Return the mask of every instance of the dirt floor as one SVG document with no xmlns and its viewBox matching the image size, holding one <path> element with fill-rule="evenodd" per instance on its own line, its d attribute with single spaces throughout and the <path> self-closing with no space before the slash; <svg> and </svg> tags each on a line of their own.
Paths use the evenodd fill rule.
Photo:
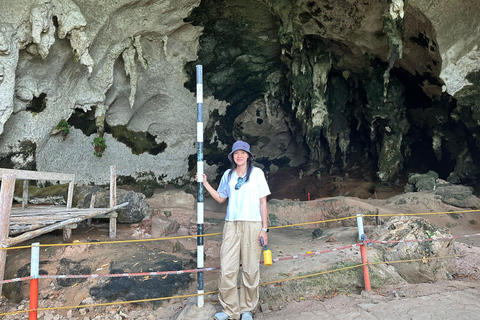
<svg viewBox="0 0 480 320">
<path fill-rule="evenodd" d="M 111 272 L 113 261 L 122 261 L 121 267 L 126 272 L 147 272 L 139 267 L 145 263 L 155 267 L 161 255 L 175 262 L 180 260 L 185 264 L 182 269 L 195 268 L 194 257 L 191 253 L 196 249 L 196 238 L 148 242 L 148 228 L 139 224 L 118 226 L 117 240 L 126 240 L 131 242 L 103 245 L 102 241 L 111 241 L 108 237 L 108 221 L 98 220 L 92 225 L 81 224 L 73 231 L 74 245 L 66 246 L 61 244 L 62 236 L 60 232 L 41 236 L 35 240 L 43 244 L 59 244 L 59 246 L 41 247 L 41 268 L 47 274 L 58 274 L 62 259 L 81 262 L 81 266 L 89 273 L 103 274 Z M 352 179 L 341 179 L 333 177 L 322 177 L 322 185 L 318 185 L 318 179 L 294 179 L 301 173 L 292 171 L 280 176 L 272 176 L 269 181 L 273 197 L 280 199 L 286 198 L 303 201 L 316 198 L 343 195 L 357 197 L 386 210 L 391 210 L 384 199 L 403 192 L 402 188 L 389 188 L 376 186 L 370 182 Z M 375 298 L 385 304 L 389 301 L 428 296 L 434 294 L 465 290 L 480 287 L 480 237 L 470 237 L 457 240 L 458 254 L 466 257 L 456 258 L 458 268 L 453 280 L 434 284 L 403 284 L 390 287 L 374 289 Z M 50 310 L 39 312 L 39 319 L 80 319 L 84 320 L 103 319 L 176 319 L 189 303 L 189 297 L 184 297 L 155 303 L 146 303 Z M 312 230 L 283 229 L 270 233 L 271 249 L 275 258 L 334 248 L 355 242 L 356 228 L 339 228 L 330 230 L 320 239 L 312 239 Z M 360 289 L 350 293 L 334 293 L 328 296 L 312 296 L 301 298 L 287 298 L 274 307 L 264 305 L 260 307 L 255 317 L 259 319 L 292 319 L 306 309 L 322 308 L 330 310 L 350 308 L 353 314 L 357 305 L 371 301 L 372 296 L 365 298 Z M 39 308 L 87 305 L 97 302 L 92 299 L 90 289 L 98 284 L 108 285 L 109 279 L 90 278 L 67 286 L 61 286 L 56 279 L 47 279 L 40 281 Z M 453 215 L 431 215 L 426 218 L 437 225 L 450 231 L 452 235 L 480 234 L 480 218 L 478 213 Z M 273 281 L 279 277 L 285 278 L 308 272 L 313 262 L 322 263 L 323 256 L 287 261 L 282 266 L 263 267 L 262 281 Z M 4 285 L 4 292 L 10 299 L 0 299 L 0 313 L 15 312 L 28 309 L 28 302 L 22 297 L 28 297 L 29 284 L 25 282 Z M 6 279 L 28 275 L 30 251 L 25 248 L 8 252 Z M 221 233 L 225 209 L 207 199 L 205 205 L 205 220 L 221 222 L 209 224 L 206 233 Z M 206 256 L 205 267 L 217 267 L 220 242 L 220 236 L 213 236 L 205 239 Z M 204 272 L 205 291 L 215 291 L 217 287 L 218 271 Z M 358 248 L 338 252 L 334 258 L 343 261 L 350 259 L 359 260 Z M 206 304 L 220 311 L 216 293 L 205 297 Z M 182 292 L 196 293 L 196 282 L 193 274 Z M 5 315 L 5 319 L 27 319 L 28 313 Z M 444 209 L 432 207 L 420 208 L 414 212 L 428 212 Z M 332 234 L 335 238 L 335 243 L 326 241 Z M 152 277 L 144 276 L 143 281 L 152 281 Z M 401 208 L 410 213 L 413 208 Z"/>
</svg>

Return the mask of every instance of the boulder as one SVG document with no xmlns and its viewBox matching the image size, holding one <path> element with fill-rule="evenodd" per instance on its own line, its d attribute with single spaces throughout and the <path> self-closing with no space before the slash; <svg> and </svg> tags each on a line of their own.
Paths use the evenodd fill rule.
<svg viewBox="0 0 480 320">
<path fill-rule="evenodd" d="M 180 227 L 180 225 L 177 221 L 171 220 L 167 218 L 160 215 L 153 215 L 152 218 L 152 227 L 151 234 L 153 238 L 159 238 L 163 236 L 168 236 L 177 232 Z"/>
<path fill-rule="evenodd" d="M 443 280 L 449 279 L 449 275 L 456 273 L 456 263 L 455 259 L 434 259 L 437 258 L 451 256 L 455 256 L 455 242 L 452 240 L 441 240 L 436 241 L 389 243 L 376 244 L 373 246 L 383 254 L 382 261 L 386 262 L 391 261 L 423 259 L 421 261 L 417 261 L 397 263 L 392 263 L 397 273 L 410 283 L 418 283 Z M 379 241 L 404 240 L 439 238 L 448 237 L 452 235 L 423 218 L 415 217 L 396 216 L 385 222 L 385 226 L 376 231 L 370 240 Z"/>
<path fill-rule="evenodd" d="M 118 215 L 117 220 L 120 223 L 136 223 L 142 221 L 145 217 L 149 217 L 151 214 L 149 206 L 143 194 L 132 191 L 129 191 L 121 189 L 117 189 L 116 203 L 121 204 L 126 202 L 130 203 L 126 206 L 117 210 Z M 76 203 L 79 208 L 89 208 L 92 196 L 95 195 L 94 207 L 99 208 L 109 208 L 109 189 L 98 186 L 83 186 L 78 188 L 79 189 L 75 196 Z"/>
<path fill-rule="evenodd" d="M 415 191 L 419 192 L 426 191 L 430 191 L 434 190 L 436 185 L 436 181 L 438 178 L 438 174 L 432 171 L 430 171 L 425 174 L 419 174 L 417 173 L 410 176 L 408 180 L 408 184 L 406 186 L 406 191 Z"/>
<path fill-rule="evenodd" d="M 195 209 L 196 205 L 196 200 L 193 195 L 186 192 L 182 190 L 171 188 L 167 188 L 165 189 L 157 189 L 152 197 L 146 200 L 151 207 L 159 208 L 174 207 L 182 208 Z"/>
<path fill-rule="evenodd" d="M 467 186 L 457 185 L 443 185 L 437 187 L 435 191 L 436 195 L 440 196 L 441 200 L 446 203 L 460 208 L 465 208 L 480 209 L 480 199 L 472 194 L 473 188 Z"/>
</svg>

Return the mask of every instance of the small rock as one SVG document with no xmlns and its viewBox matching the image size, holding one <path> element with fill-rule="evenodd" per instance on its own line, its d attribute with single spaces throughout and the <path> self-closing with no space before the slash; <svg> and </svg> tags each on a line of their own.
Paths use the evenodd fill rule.
<svg viewBox="0 0 480 320">
<path fill-rule="evenodd" d="M 329 237 L 326 241 L 327 242 L 336 242 L 336 238 L 335 240 L 334 236 Z"/>
<path fill-rule="evenodd" d="M 261 311 L 261 312 L 265 313 L 269 311 L 268 305 L 264 303 L 263 305 L 262 303 L 260 307 Z"/>
<path fill-rule="evenodd" d="M 50 313 L 45 313 L 44 318 L 44 320 L 53 320 L 53 315 Z"/>
<path fill-rule="evenodd" d="M 93 299 L 90 297 L 87 298 L 83 300 L 82 301 L 80 304 L 81 305 L 89 305 L 94 303 Z"/>
<path fill-rule="evenodd" d="M 312 233 L 312 237 L 313 239 L 318 238 L 320 238 L 322 236 L 323 232 L 323 230 L 319 228 L 316 228 Z"/>
</svg>

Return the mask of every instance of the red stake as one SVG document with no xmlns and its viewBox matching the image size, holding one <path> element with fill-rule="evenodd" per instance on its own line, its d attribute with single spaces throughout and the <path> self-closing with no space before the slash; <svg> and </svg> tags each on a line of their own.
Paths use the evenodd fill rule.
<svg viewBox="0 0 480 320">
<path fill-rule="evenodd" d="M 30 279 L 30 303 L 29 308 L 34 311 L 30 311 L 29 316 L 29 320 L 37 320 L 38 297 L 38 278 L 34 279 Z"/>
<path fill-rule="evenodd" d="M 371 291 L 369 275 L 368 265 L 366 248 L 366 244 L 365 243 L 360 246 L 361 256 L 363 267 L 364 276 L 365 288 L 367 291 Z"/>
</svg>

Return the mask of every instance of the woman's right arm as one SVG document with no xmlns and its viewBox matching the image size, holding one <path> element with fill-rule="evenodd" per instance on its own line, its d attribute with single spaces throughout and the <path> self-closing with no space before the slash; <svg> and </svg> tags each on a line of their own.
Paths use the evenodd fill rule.
<svg viewBox="0 0 480 320">
<path fill-rule="evenodd" d="M 203 175 L 203 185 L 205 188 L 214 199 L 220 204 L 225 202 L 226 198 L 222 198 L 217 190 L 216 190 L 209 184 L 207 180 L 207 177 L 204 173 Z M 196 175 L 196 181 L 198 181 L 198 175 Z"/>
</svg>

